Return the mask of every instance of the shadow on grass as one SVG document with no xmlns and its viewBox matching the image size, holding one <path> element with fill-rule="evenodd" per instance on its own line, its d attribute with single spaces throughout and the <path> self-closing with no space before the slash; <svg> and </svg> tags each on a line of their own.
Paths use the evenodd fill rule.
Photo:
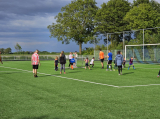
<svg viewBox="0 0 160 119">
<path fill-rule="evenodd" d="M 121 73 L 124 75 L 131 74 L 135 72 L 129 72 L 127 73 Z"/>
<path fill-rule="evenodd" d="M 46 116 L 42 116 L 38 117 L 26 117 L 21 119 L 62 119 L 64 118 L 54 117 L 53 118 Z"/>
</svg>

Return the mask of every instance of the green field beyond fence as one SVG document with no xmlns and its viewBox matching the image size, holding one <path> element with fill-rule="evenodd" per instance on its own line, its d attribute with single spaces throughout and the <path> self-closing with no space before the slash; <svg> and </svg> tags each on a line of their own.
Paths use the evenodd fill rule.
<svg viewBox="0 0 160 119">
<path fill-rule="evenodd" d="M 142 64 L 135 64 L 135 70 L 131 67 L 128 71 L 128 63 L 126 64 L 127 68 L 123 68 L 123 75 L 118 76 L 118 71 L 105 71 L 107 69 L 101 69 L 100 61 L 96 61 L 94 67 L 89 70 L 85 70 L 80 61 L 78 67 L 73 70 L 66 68 L 66 74 L 60 74 L 60 64 L 58 71 L 54 71 L 54 61 L 41 61 L 41 65 L 38 70 L 38 78 L 33 77 L 31 62 L 29 61 L 4 61 L 3 64 L 4 65 L 0 64 L 0 90 L 1 94 L 0 99 L 0 118 L 3 119 L 160 119 L 160 112 L 159 114 L 160 107 L 160 78 L 156 77 L 160 68 L 160 65 Z M 106 60 L 104 63 L 105 68 L 106 68 Z M 68 61 L 65 66 L 68 67 Z"/>
</svg>

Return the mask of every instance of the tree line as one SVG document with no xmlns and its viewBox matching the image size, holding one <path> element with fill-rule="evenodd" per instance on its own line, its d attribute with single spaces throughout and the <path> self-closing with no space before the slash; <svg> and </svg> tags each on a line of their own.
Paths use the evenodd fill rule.
<svg viewBox="0 0 160 119">
<path fill-rule="evenodd" d="M 126 0 L 111 0 L 106 3 L 103 3 L 100 8 L 96 6 L 95 0 L 72 0 L 71 3 L 61 8 L 61 12 L 55 17 L 57 23 L 53 23 L 47 27 L 51 33 L 50 37 L 54 37 L 63 44 L 68 44 L 71 42 L 76 42 L 79 46 L 79 53 L 82 54 L 82 44 L 91 43 L 96 43 L 101 39 L 95 39 L 101 34 L 105 36 L 104 41 L 105 44 L 107 41 L 106 35 L 109 33 L 128 31 L 136 29 L 144 29 L 149 28 L 160 27 L 160 4 L 154 0 L 134 0 L 132 4 Z M 145 43 L 158 43 L 160 36 L 160 29 L 154 30 L 156 29 L 150 29 L 145 32 L 145 39 L 146 37 Z M 109 36 L 108 40 L 109 40 L 110 44 L 109 48 L 122 48 L 123 46 L 122 41 L 123 43 L 123 34 L 117 34 Z M 138 44 L 142 43 L 143 39 L 142 31 L 138 31 L 132 34 L 128 34 L 126 39 L 125 44 Z M 133 34 L 136 39 L 133 39 Z"/>
</svg>

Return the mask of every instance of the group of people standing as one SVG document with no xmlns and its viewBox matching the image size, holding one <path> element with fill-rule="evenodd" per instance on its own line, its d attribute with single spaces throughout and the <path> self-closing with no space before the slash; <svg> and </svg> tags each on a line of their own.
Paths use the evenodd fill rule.
<svg viewBox="0 0 160 119">
<path fill-rule="evenodd" d="M 118 66 L 118 71 L 119 75 L 122 75 L 122 67 L 126 67 L 125 66 L 126 61 L 124 57 L 123 59 L 122 53 L 119 51 L 118 51 L 114 61 L 114 71 L 116 66 L 117 68 Z M 106 71 L 109 71 L 109 68 L 111 68 L 110 72 L 111 70 L 112 72 L 112 54 L 110 49 L 109 52 L 107 56 L 103 55 L 105 54 L 101 51 L 101 48 L 99 54 L 99 59 L 101 60 L 102 70 L 104 68 L 104 64 L 103 64 L 105 56 L 106 57 L 108 58 L 107 67 Z M 133 65 L 133 69 L 135 69 L 133 63 L 133 57 L 131 57 L 129 64 L 128 70 L 132 64 Z"/>
<path fill-rule="evenodd" d="M 55 69 L 57 72 L 58 68 L 58 62 L 59 64 L 58 59 L 60 62 L 61 66 L 60 70 L 60 74 L 62 74 L 62 70 L 64 70 L 64 74 L 66 74 L 65 69 L 66 59 L 66 55 L 65 57 L 64 51 L 62 51 L 59 57 L 59 59 L 56 55 L 55 62 Z M 77 67 L 77 61 L 78 55 L 76 50 L 75 53 L 70 52 L 69 57 L 69 69 L 71 65 L 71 67 L 72 71 L 74 67 Z"/>
</svg>

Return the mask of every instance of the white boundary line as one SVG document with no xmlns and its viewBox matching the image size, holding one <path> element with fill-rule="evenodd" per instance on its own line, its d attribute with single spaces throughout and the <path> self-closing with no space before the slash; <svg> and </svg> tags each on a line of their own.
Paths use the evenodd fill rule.
<svg viewBox="0 0 160 119">
<path fill-rule="evenodd" d="M 76 79 L 64 77 L 50 74 L 43 73 L 37 72 L 37 73 L 45 75 L 48 75 L 56 77 L 65 79 L 69 79 L 83 82 L 94 84 L 108 86 L 118 88 L 125 88 L 138 87 L 152 86 L 160 86 L 160 84 L 152 84 L 144 85 L 140 85 L 126 86 L 118 86 L 106 84 L 94 82 L 83 80 Z M 32 71 L 20 69 L 8 67 L 0 66 L 0 67 L 12 69 L 19 70 L 27 72 L 32 72 Z"/>
</svg>

